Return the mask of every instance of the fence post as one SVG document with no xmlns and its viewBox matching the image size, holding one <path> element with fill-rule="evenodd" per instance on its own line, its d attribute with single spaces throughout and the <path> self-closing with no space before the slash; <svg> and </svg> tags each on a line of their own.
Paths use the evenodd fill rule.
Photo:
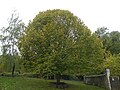
<svg viewBox="0 0 120 90">
<path fill-rule="evenodd" d="M 110 79 L 110 69 L 106 69 L 107 82 L 108 89 L 111 90 L 111 86 Z"/>
</svg>

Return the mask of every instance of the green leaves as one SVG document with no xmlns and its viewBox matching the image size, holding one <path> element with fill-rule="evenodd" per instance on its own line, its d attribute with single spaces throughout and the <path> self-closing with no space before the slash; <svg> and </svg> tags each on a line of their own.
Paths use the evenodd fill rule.
<svg viewBox="0 0 120 90">
<path fill-rule="evenodd" d="M 113 54 L 119 54 L 120 52 L 120 32 L 117 31 L 107 32 L 108 29 L 104 27 L 99 28 L 97 31 L 94 32 L 99 36 L 99 38 L 102 40 L 104 49 L 106 49 L 106 50 L 111 52 Z"/>
<path fill-rule="evenodd" d="M 102 64 L 103 66 L 104 54 L 104 50 L 102 48 L 102 43 L 99 39 L 95 34 L 91 34 L 93 35 L 86 33 L 85 33 L 81 35 L 76 43 L 76 45 L 75 49 L 76 47 L 75 51 L 76 49 L 75 54 L 76 52 L 75 58 L 77 61 L 77 67 L 75 67 L 79 69 L 78 70 L 77 74 L 81 75 L 92 74 L 98 73 L 98 74 L 102 71 L 103 67 Z"/>
<path fill-rule="evenodd" d="M 86 74 L 86 72 L 90 72 L 94 69 L 93 66 L 97 66 L 95 67 L 100 66 L 103 58 L 102 52 L 103 54 L 102 46 L 101 42 L 99 40 L 95 35 L 91 35 L 90 31 L 84 24 L 80 19 L 75 16 L 70 12 L 66 10 L 62 10 L 56 9 L 58 10 L 49 10 L 45 12 L 40 12 L 33 20 L 28 26 L 25 31 L 19 42 L 19 47 L 22 55 L 24 59 L 24 61 L 26 68 L 33 70 L 40 73 L 44 75 L 47 74 L 62 74 L 66 73 L 69 74 L 73 72 L 76 74 L 75 71 L 79 74 Z"/>
<path fill-rule="evenodd" d="M 120 51 L 120 32 L 117 31 L 107 32 L 108 29 L 104 27 L 99 28 L 96 32 L 95 32 L 99 37 L 101 40 L 103 44 L 103 48 L 105 49 L 105 53 L 104 58 L 105 59 L 104 64 L 104 68 L 110 68 L 112 76 L 113 75 L 120 75 L 119 73 L 120 73 L 119 67 L 120 69 L 119 65 L 120 67 L 120 61 L 119 63 L 120 59 L 119 55 Z"/>
<path fill-rule="evenodd" d="M 120 74 L 120 54 L 116 54 L 118 55 L 109 55 L 109 58 L 108 56 L 104 64 L 105 69 L 106 68 L 109 68 L 111 73 L 111 75 L 115 76 L 119 76 Z"/>
</svg>

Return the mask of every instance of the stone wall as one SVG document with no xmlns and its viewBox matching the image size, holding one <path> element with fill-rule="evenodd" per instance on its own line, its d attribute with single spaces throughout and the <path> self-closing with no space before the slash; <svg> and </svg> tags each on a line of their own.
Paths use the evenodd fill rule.
<svg viewBox="0 0 120 90">
<path fill-rule="evenodd" d="M 93 85 L 105 88 L 107 88 L 106 85 L 107 79 L 106 74 L 100 74 L 102 75 L 97 75 L 85 76 L 84 79 L 84 83 L 86 84 Z"/>
<path fill-rule="evenodd" d="M 120 90 L 120 81 L 118 76 L 114 76 L 110 77 L 112 76 L 109 77 L 110 83 L 110 88 L 109 85 L 108 78 L 106 74 L 100 74 L 102 75 L 97 75 L 85 76 L 84 78 L 84 82 L 85 84 L 98 86 L 104 88 L 108 90 Z"/>
</svg>

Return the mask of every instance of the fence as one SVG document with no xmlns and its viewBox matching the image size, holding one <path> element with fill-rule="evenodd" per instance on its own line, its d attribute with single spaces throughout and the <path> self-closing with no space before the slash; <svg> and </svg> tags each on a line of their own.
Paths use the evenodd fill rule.
<svg viewBox="0 0 120 90">
<path fill-rule="evenodd" d="M 110 81 L 112 90 L 120 90 L 120 84 L 119 77 L 117 76 L 113 76 L 115 77 L 110 77 Z"/>
<path fill-rule="evenodd" d="M 84 83 L 86 84 L 93 85 L 97 86 L 102 87 L 108 90 L 120 90 L 120 84 L 119 77 L 110 77 L 110 71 L 108 70 L 107 69 L 105 74 L 97 75 L 85 76 L 84 79 Z"/>
<path fill-rule="evenodd" d="M 102 75 L 97 75 L 85 76 L 84 79 L 84 83 L 91 85 L 99 86 L 100 87 L 104 88 L 109 89 L 108 80 L 106 74 L 100 74 Z"/>
</svg>

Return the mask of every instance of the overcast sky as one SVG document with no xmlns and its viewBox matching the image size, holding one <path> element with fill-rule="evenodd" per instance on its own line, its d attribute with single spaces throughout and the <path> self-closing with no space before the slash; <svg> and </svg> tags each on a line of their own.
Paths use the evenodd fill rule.
<svg viewBox="0 0 120 90">
<path fill-rule="evenodd" d="M 120 0 L 0 0 L 0 28 L 6 25 L 7 21 L 7 18 L 10 17 L 11 14 L 13 10 L 17 10 L 17 11 L 20 15 L 21 18 L 25 23 L 26 24 L 36 16 L 40 11 L 44 11 L 50 9 L 62 9 L 71 11 L 72 13 L 82 19 L 86 26 L 92 30 L 90 31 L 94 31 L 99 27 L 105 26 L 109 28 L 111 32 L 112 31 L 120 31 Z"/>
</svg>

